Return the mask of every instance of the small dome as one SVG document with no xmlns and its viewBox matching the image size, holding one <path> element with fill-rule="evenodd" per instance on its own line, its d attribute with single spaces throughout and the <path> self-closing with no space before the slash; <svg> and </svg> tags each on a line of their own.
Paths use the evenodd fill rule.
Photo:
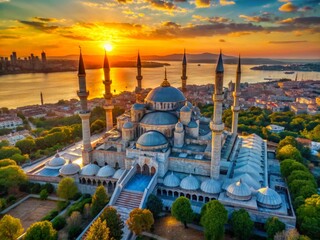
<svg viewBox="0 0 320 240">
<path fill-rule="evenodd" d="M 168 147 L 168 142 L 166 138 L 162 133 L 155 131 L 149 131 L 147 132 L 146 132 L 140 136 L 136 143 L 137 148 L 143 149 L 147 149 L 151 147 L 159 147 L 154 149 L 162 148 L 161 149 Z"/>
<path fill-rule="evenodd" d="M 258 190 L 257 197 L 257 202 L 259 206 L 272 209 L 279 208 L 281 207 L 282 202 L 281 198 L 278 193 L 274 190 L 268 187 L 264 187 L 266 188 L 261 188 Z"/>
<path fill-rule="evenodd" d="M 128 121 L 124 123 L 123 126 L 124 129 L 129 129 L 133 128 L 133 123 L 130 121 Z"/>
<path fill-rule="evenodd" d="M 201 183 L 201 187 L 200 187 L 202 191 L 208 193 L 212 194 L 216 194 L 220 192 L 221 192 L 221 183 L 218 181 L 214 179 L 211 178 L 206 180 Z"/>
<path fill-rule="evenodd" d="M 178 187 L 180 184 L 180 180 L 172 171 L 172 173 L 167 175 L 164 179 L 164 185 L 168 187 Z"/>
<path fill-rule="evenodd" d="M 108 165 L 105 166 L 101 168 L 100 169 L 96 175 L 96 176 L 101 177 L 110 177 L 114 175 L 115 173 L 115 169 Z"/>
<path fill-rule="evenodd" d="M 227 188 L 227 193 L 226 191 L 227 196 L 233 199 L 238 200 L 250 200 L 251 198 L 251 192 L 249 186 L 245 183 L 241 181 L 241 178 L 240 180 L 234 183 L 230 184 Z"/>
<path fill-rule="evenodd" d="M 68 164 L 64 165 L 59 171 L 60 174 L 63 175 L 72 175 L 77 174 L 80 170 L 80 166 L 78 164 L 70 162 L 72 161 L 70 160 Z"/>
<path fill-rule="evenodd" d="M 145 100 L 148 102 L 181 102 L 186 100 L 186 99 L 182 92 L 176 88 L 169 86 L 163 86 L 165 87 L 160 86 L 160 87 L 155 88 L 148 93 Z"/>
<path fill-rule="evenodd" d="M 182 132 L 184 130 L 183 125 L 180 121 L 175 125 L 175 131 L 178 132 Z"/>
<path fill-rule="evenodd" d="M 66 162 L 66 160 L 64 158 L 60 157 L 61 156 L 57 153 L 54 158 L 53 158 L 46 164 L 50 167 L 58 167 L 63 166 Z"/>
<path fill-rule="evenodd" d="M 233 180 L 237 181 L 241 180 L 240 179 L 250 187 L 254 188 L 256 190 L 260 188 L 261 186 L 261 184 L 254 178 L 249 174 L 247 173 L 243 173 L 245 174 L 242 174 L 238 176 L 233 178 Z"/>
<path fill-rule="evenodd" d="M 79 174 L 83 175 L 88 176 L 93 176 L 97 174 L 100 168 L 98 165 L 94 164 L 90 164 L 92 163 L 89 164 L 85 166 L 81 169 L 81 173 Z"/>
<path fill-rule="evenodd" d="M 112 178 L 119 179 L 123 173 L 125 171 L 122 169 L 118 169 L 114 174 L 112 177 Z"/>
<path fill-rule="evenodd" d="M 157 112 L 153 112 L 143 115 L 145 116 L 141 119 L 141 123 L 149 125 L 172 125 L 177 123 L 178 121 L 177 117 L 174 115 L 168 112 L 164 112 L 156 111 Z"/>
<path fill-rule="evenodd" d="M 192 103 L 188 101 L 186 103 L 189 108 L 192 109 L 193 107 Z"/>
<path fill-rule="evenodd" d="M 182 189 L 189 190 L 197 190 L 200 186 L 198 179 L 190 174 L 190 175 L 182 179 L 181 183 L 180 181 L 180 186 Z"/>
<path fill-rule="evenodd" d="M 186 106 L 185 104 L 180 110 L 180 112 L 191 112 L 191 110 L 189 106 L 188 106 L 186 102 Z"/>
<path fill-rule="evenodd" d="M 194 121 L 190 121 L 188 125 L 188 128 L 197 128 L 198 126 L 197 122 Z"/>
</svg>

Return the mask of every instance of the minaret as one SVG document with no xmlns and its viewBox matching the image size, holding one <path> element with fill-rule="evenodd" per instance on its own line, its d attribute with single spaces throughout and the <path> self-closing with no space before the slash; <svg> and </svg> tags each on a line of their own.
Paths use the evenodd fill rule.
<svg viewBox="0 0 320 240">
<path fill-rule="evenodd" d="M 137 92 L 140 92 L 142 88 L 142 82 L 141 82 L 143 78 L 143 76 L 141 74 L 141 66 L 142 68 L 141 62 L 140 55 L 138 51 L 137 62 L 137 77 L 136 75 L 137 83 Z"/>
<path fill-rule="evenodd" d="M 108 131 L 112 129 L 113 127 L 113 118 L 112 111 L 114 107 L 112 104 L 112 100 L 111 85 L 112 81 L 110 79 L 110 70 L 109 63 L 106 52 L 105 50 L 104 63 L 103 67 L 104 75 L 104 79 L 103 83 L 105 86 L 105 92 L 104 96 L 105 100 L 105 105 L 103 106 L 106 112 L 106 131 Z"/>
<path fill-rule="evenodd" d="M 82 56 L 81 49 L 80 50 L 79 66 L 78 70 L 79 90 L 80 91 L 77 91 L 78 96 L 80 99 L 81 109 L 79 113 L 79 115 L 82 121 L 82 131 L 83 141 L 82 160 L 83 165 L 86 165 L 90 163 L 90 153 L 92 149 L 91 143 L 90 140 L 90 124 L 89 120 L 90 116 L 90 112 L 87 107 L 87 98 L 89 94 L 89 93 L 86 88 L 86 76 L 84 64 Z"/>
<path fill-rule="evenodd" d="M 186 90 L 186 86 L 187 76 L 186 74 L 187 68 L 186 53 L 184 49 L 184 54 L 182 64 L 182 74 L 181 78 L 182 82 L 182 92 L 184 92 L 185 94 Z"/>
<path fill-rule="evenodd" d="M 44 93 L 40 92 L 40 95 L 41 105 L 45 104 L 44 103 L 43 98 L 43 94 Z"/>
<path fill-rule="evenodd" d="M 241 71 L 241 65 L 240 54 L 239 56 L 236 77 L 235 89 L 233 93 L 234 101 L 234 103 L 232 107 L 233 116 L 232 117 L 232 134 L 235 135 L 237 134 L 238 128 L 238 117 L 240 109 L 239 104 L 239 98 L 241 94 L 240 89 Z"/>
<path fill-rule="evenodd" d="M 222 140 L 221 139 L 222 133 L 224 129 L 224 124 L 222 121 L 222 104 L 224 95 L 223 94 L 223 79 L 224 71 L 221 50 L 220 53 L 216 69 L 215 84 L 215 90 L 213 98 L 214 106 L 214 111 L 213 120 L 211 121 L 210 126 L 212 133 L 212 143 L 211 162 L 211 166 L 210 177 L 214 179 L 219 179 L 220 171 L 221 150 L 222 148 L 221 144 Z"/>
</svg>

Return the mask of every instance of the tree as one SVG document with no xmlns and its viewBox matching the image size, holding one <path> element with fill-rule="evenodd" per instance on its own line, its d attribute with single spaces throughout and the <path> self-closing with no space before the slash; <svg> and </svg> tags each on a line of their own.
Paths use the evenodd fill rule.
<svg viewBox="0 0 320 240">
<path fill-rule="evenodd" d="M 0 148 L 4 147 L 5 146 L 9 146 L 10 145 L 9 141 L 5 140 L 1 140 L 3 141 L 0 141 Z"/>
<path fill-rule="evenodd" d="M 231 218 L 231 222 L 233 230 L 234 233 L 237 238 L 237 239 L 244 240 L 249 239 L 252 233 L 253 228 L 254 224 L 249 215 L 247 211 L 243 209 L 241 209 L 237 211 L 234 211 Z"/>
<path fill-rule="evenodd" d="M 75 212 L 72 212 L 71 216 L 67 219 L 68 228 L 77 227 L 75 226 L 80 226 L 81 224 L 82 219 L 81 214 L 81 213 L 77 211 L 73 211 Z"/>
<path fill-rule="evenodd" d="M 62 198 L 67 200 L 70 199 L 71 199 L 77 194 L 78 190 L 77 186 L 75 183 L 74 179 L 70 177 L 65 177 L 59 182 L 57 190 L 57 195 Z"/>
<path fill-rule="evenodd" d="M 228 215 L 227 211 L 224 207 L 220 202 L 216 200 L 212 200 L 204 205 L 201 211 L 201 217 L 200 222 L 203 227 L 204 227 L 204 231 L 206 238 L 207 239 L 214 240 L 218 240 L 223 239 L 224 233 L 224 224 L 226 224 L 228 220 Z"/>
<path fill-rule="evenodd" d="M 109 237 L 110 231 L 108 227 L 107 226 L 106 220 L 102 221 L 101 220 L 100 216 L 91 226 L 89 229 L 86 239 L 87 240 L 106 240 L 113 239 Z"/>
<path fill-rule="evenodd" d="M 4 159 L 0 160 L 0 168 L 3 167 L 11 165 L 17 165 L 15 161 L 11 159 Z"/>
<path fill-rule="evenodd" d="M 185 228 L 188 228 L 187 223 L 190 223 L 193 219 L 194 215 L 193 211 L 191 207 L 191 204 L 188 198 L 184 197 L 179 197 L 173 202 L 171 210 L 171 214 L 179 221 L 183 223 Z"/>
<path fill-rule="evenodd" d="M 278 160 L 292 159 L 298 161 L 298 162 L 302 162 L 303 159 L 302 158 L 300 151 L 295 147 L 291 145 L 286 145 L 279 150 L 278 149 L 276 156 Z"/>
<path fill-rule="evenodd" d="M 265 229 L 267 233 L 268 237 L 268 239 L 273 239 L 276 233 L 285 230 L 285 224 L 282 222 L 276 217 L 272 217 L 268 218 L 266 223 L 265 225 Z"/>
<path fill-rule="evenodd" d="M 21 153 L 20 149 L 19 149 L 15 147 L 9 146 L 5 147 L 7 146 L 0 148 L 0 159 L 2 159 L 9 158 L 15 154 L 21 154 Z"/>
<path fill-rule="evenodd" d="M 299 230 L 302 234 L 306 234 L 308 236 L 312 239 L 318 239 L 320 235 L 320 203 L 319 205 L 320 200 L 320 196 L 319 194 L 315 194 L 308 198 L 306 199 L 304 204 L 299 207 L 297 211 L 297 222 L 299 229 Z"/>
<path fill-rule="evenodd" d="M 314 183 L 316 187 L 316 182 L 314 176 L 307 170 L 308 171 L 298 170 L 294 170 L 294 172 L 293 170 L 287 179 L 289 186 L 291 182 L 295 180 L 307 180 L 311 182 L 315 182 Z"/>
<path fill-rule="evenodd" d="M 40 199 L 42 200 L 46 200 L 48 197 L 48 193 L 46 189 L 42 189 L 40 193 Z"/>
<path fill-rule="evenodd" d="M 106 221 L 109 229 L 110 229 L 110 238 L 116 240 L 121 240 L 123 234 L 123 230 L 124 224 L 121 218 L 120 214 L 118 214 L 116 209 L 114 207 L 110 206 L 109 206 L 107 207 L 106 207 L 100 217 L 101 219 Z"/>
<path fill-rule="evenodd" d="M 27 177 L 25 173 L 19 166 L 13 165 L 8 165 L 10 166 L 0 167 L 0 186 L 3 186 L 7 188 L 13 187 L 18 185 L 23 182 L 27 180 Z"/>
<path fill-rule="evenodd" d="M 102 131 L 103 129 L 104 131 L 105 126 L 105 122 L 99 119 L 95 121 L 91 124 L 90 130 L 91 129 L 90 131 L 93 133 L 97 133 Z"/>
<path fill-rule="evenodd" d="M 20 219 L 16 218 L 13 217 L 9 215 L 5 215 L 0 221 L 0 239 L 3 240 L 14 240 L 18 238 L 24 231 Z"/>
<path fill-rule="evenodd" d="M 163 206 L 162 200 L 156 196 L 152 194 L 150 195 L 149 196 L 147 200 L 146 207 L 146 208 L 150 210 L 155 218 L 161 213 Z"/>
<path fill-rule="evenodd" d="M 92 216 L 96 216 L 103 208 L 108 202 L 108 196 L 105 189 L 103 185 L 101 185 L 97 187 L 95 192 L 92 198 L 91 212 Z"/>
<path fill-rule="evenodd" d="M 298 180 L 294 180 L 290 183 L 289 188 L 291 193 L 294 197 L 295 198 L 299 196 L 301 196 L 304 198 L 310 197 L 312 195 L 317 193 L 317 191 L 316 187 L 313 182 L 306 180 L 300 180 L 296 179 Z"/>
<path fill-rule="evenodd" d="M 23 154 L 29 154 L 34 150 L 36 149 L 36 144 L 34 140 L 35 139 L 25 138 L 27 139 L 23 139 L 16 142 L 15 146 L 20 149 Z"/>
<path fill-rule="evenodd" d="M 56 240 L 57 238 L 57 234 L 56 230 L 54 230 L 52 225 L 51 222 L 47 221 L 40 221 L 42 222 L 37 222 L 33 224 L 27 229 L 26 234 L 24 240 L 44 240 L 42 239 L 51 240 Z"/>
<path fill-rule="evenodd" d="M 128 224 L 129 229 L 135 233 L 136 235 L 140 235 L 143 231 L 149 231 L 151 227 L 154 223 L 154 219 L 152 214 L 150 210 L 146 209 L 144 209 L 134 208 L 130 213 L 126 223 Z"/>
<path fill-rule="evenodd" d="M 290 145 L 294 147 L 298 147 L 298 143 L 296 139 L 294 137 L 290 136 L 286 136 L 283 140 L 280 141 L 277 147 L 278 151 L 279 150 L 283 147 L 287 145 Z"/>
<path fill-rule="evenodd" d="M 280 163 L 280 167 L 282 175 L 286 178 L 291 174 L 291 172 L 295 171 L 296 170 L 309 171 L 303 164 L 298 162 L 293 159 L 286 159 Z"/>
</svg>

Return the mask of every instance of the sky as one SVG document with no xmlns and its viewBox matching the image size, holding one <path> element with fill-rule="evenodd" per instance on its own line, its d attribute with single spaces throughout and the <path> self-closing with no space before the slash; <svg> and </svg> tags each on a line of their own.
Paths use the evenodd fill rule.
<svg viewBox="0 0 320 240">
<path fill-rule="evenodd" d="M 220 49 L 227 55 L 236 55 L 240 54 L 245 57 L 296 58 L 320 58 L 320 0 L 168 0 L 0 0 L 0 56 L 9 56 L 12 51 L 16 51 L 19 56 L 26 56 L 32 53 L 39 55 L 43 49 L 50 56 L 61 56 L 79 53 L 79 45 L 83 49 L 83 53 L 89 55 L 98 55 L 103 54 L 105 44 L 113 46 L 110 55 L 133 56 L 139 50 L 142 55 L 163 55 L 183 52 L 184 47 L 188 53 L 201 53 L 206 52 L 217 53 Z"/>
</svg>

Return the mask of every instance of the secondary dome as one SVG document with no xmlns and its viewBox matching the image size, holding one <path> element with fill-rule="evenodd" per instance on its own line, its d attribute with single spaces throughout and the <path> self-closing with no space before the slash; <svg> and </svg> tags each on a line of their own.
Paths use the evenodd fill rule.
<svg viewBox="0 0 320 240">
<path fill-rule="evenodd" d="M 180 181 L 180 186 L 182 189 L 189 190 L 197 190 L 200 186 L 198 179 L 190 174 L 190 175 L 182 179 L 181 183 Z"/>
<path fill-rule="evenodd" d="M 89 176 L 93 176 L 97 174 L 100 168 L 98 165 L 90 163 L 91 164 L 89 164 L 85 166 L 81 169 L 81 175 Z"/>
<path fill-rule="evenodd" d="M 250 187 L 254 188 L 256 190 L 260 188 L 261 186 L 261 184 L 254 178 L 249 174 L 247 173 L 243 173 L 245 174 L 237 175 L 239 176 L 232 178 L 236 181 L 239 181 L 240 179 Z"/>
<path fill-rule="evenodd" d="M 133 128 L 133 123 L 129 121 L 128 121 L 124 123 L 123 126 L 124 129 L 128 129 Z"/>
<path fill-rule="evenodd" d="M 115 171 L 115 169 L 108 165 L 105 166 L 101 168 L 100 169 L 96 175 L 96 176 L 101 177 L 110 177 L 114 175 Z"/>
<path fill-rule="evenodd" d="M 167 175 L 164 179 L 164 185 L 168 187 L 178 187 L 180 184 L 180 180 L 172 171 L 172 173 Z"/>
<path fill-rule="evenodd" d="M 282 203 L 281 197 L 279 195 L 276 191 L 268 187 L 266 187 L 258 190 L 257 197 L 257 202 L 259 206 L 272 209 L 280 208 Z"/>
<path fill-rule="evenodd" d="M 118 169 L 114 174 L 112 177 L 112 178 L 119 179 L 123 173 L 125 171 L 122 169 Z"/>
<path fill-rule="evenodd" d="M 60 174 L 63 175 L 72 175 L 77 174 L 80 170 L 80 166 L 78 164 L 70 162 L 72 161 L 70 160 L 68 164 L 64 165 L 59 171 Z"/>
<path fill-rule="evenodd" d="M 168 147 L 168 142 L 166 138 L 162 133 L 155 131 L 149 131 L 147 132 L 146 132 L 140 136 L 136 143 L 137 148 L 145 150 L 151 150 L 162 149 Z"/>
<path fill-rule="evenodd" d="M 48 161 L 47 166 L 50 167 L 59 167 L 63 166 L 66 162 L 66 160 L 64 158 L 60 157 L 61 156 L 57 153 L 55 156 L 55 157 Z"/>
<path fill-rule="evenodd" d="M 227 193 L 226 191 L 227 196 L 233 199 L 238 200 L 250 200 L 251 198 L 251 192 L 249 186 L 245 183 L 241 181 L 241 178 L 240 180 L 234 183 L 230 184 L 227 188 Z"/>
<path fill-rule="evenodd" d="M 218 181 L 214 179 L 210 178 L 211 179 L 208 179 L 202 182 L 200 187 L 202 191 L 208 193 L 212 194 L 216 194 L 220 192 L 221 192 L 221 183 Z"/>
<path fill-rule="evenodd" d="M 182 132 L 184 130 L 183 125 L 180 121 L 175 125 L 175 131 L 178 132 Z"/>
<path fill-rule="evenodd" d="M 141 120 L 140 122 L 144 124 L 151 125 L 172 125 L 177 123 L 178 122 L 178 118 L 174 115 L 170 113 L 166 112 L 160 112 L 155 111 L 157 112 L 152 112 L 145 115 L 144 116 Z"/>
<path fill-rule="evenodd" d="M 198 126 L 197 122 L 194 121 L 190 121 L 188 125 L 188 128 L 197 128 Z"/>
<path fill-rule="evenodd" d="M 186 106 L 185 104 L 180 110 L 180 112 L 190 112 L 191 110 L 189 106 L 188 106 L 186 102 Z"/>
<path fill-rule="evenodd" d="M 154 88 L 154 89 L 150 91 L 145 100 L 147 101 L 145 102 L 182 102 L 186 100 L 186 99 L 182 92 L 176 88 L 169 86 L 159 86 L 161 87 Z"/>
</svg>

